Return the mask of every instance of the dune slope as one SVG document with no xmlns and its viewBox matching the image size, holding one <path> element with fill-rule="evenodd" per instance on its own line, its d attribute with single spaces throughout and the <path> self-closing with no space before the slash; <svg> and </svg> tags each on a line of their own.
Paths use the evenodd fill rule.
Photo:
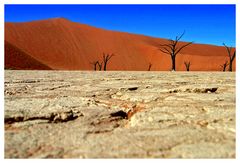
<svg viewBox="0 0 240 163">
<path fill-rule="evenodd" d="M 40 69 L 43 70 L 49 70 L 52 69 L 48 66 L 41 63 L 18 48 L 13 45 L 12 44 L 5 41 L 5 69 L 13 69 L 30 70 Z"/>
<path fill-rule="evenodd" d="M 53 69 L 62 70 L 93 70 L 93 67 L 90 63 L 97 60 L 101 61 L 103 53 L 115 54 L 114 56 L 109 62 L 107 69 L 110 70 L 147 70 L 149 63 L 152 63 L 152 70 L 171 70 L 171 60 L 169 56 L 159 51 L 159 44 L 167 43 L 167 39 L 156 38 L 140 35 L 121 32 L 111 31 L 93 27 L 86 25 L 73 22 L 63 18 L 56 18 L 45 20 L 21 23 L 5 23 L 5 40 L 23 51 L 39 62 Z M 185 70 L 184 61 L 190 61 L 192 65 L 191 64 L 190 70 L 201 71 L 214 71 L 212 70 L 220 71 L 221 69 L 220 65 L 224 63 L 228 59 L 226 49 L 220 46 L 205 45 L 199 44 L 193 44 L 182 51 L 177 57 L 176 70 Z M 9 59 L 12 53 L 9 49 L 5 53 L 5 69 L 9 64 L 20 69 L 23 59 L 18 59 L 19 61 Z M 32 66 L 31 69 L 43 69 L 40 67 Z M 233 67 L 235 71 L 235 62 Z"/>
</svg>

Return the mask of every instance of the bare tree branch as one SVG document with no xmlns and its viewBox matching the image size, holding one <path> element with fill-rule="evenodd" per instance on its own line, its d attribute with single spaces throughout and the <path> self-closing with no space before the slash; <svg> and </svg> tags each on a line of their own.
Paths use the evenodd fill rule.
<svg viewBox="0 0 240 163">
<path fill-rule="evenodd" d="M 163 47 L 166 46 L 170 48 L 171 48 L 173 47 L 168 44 L 160 44 L 158 45 Z"/>
<path fill-rule="evenodd" d="M 229 65 L 228 62 L 229 61 L 224 61 L 226 62 L 222 65 L 220 65 L 223 69 L 223 71 L 225 71 L 227 66 Z"/>
<path fill-rule="evenodd" d="M 103 61 L 104 67 L 104 71 L 106 71 L 107 64 L 108 62 L 114 55 L 113 52 L 111 55 L 103 53 Z"/>
<path fill-rule="evenodd" d="M 91 65 L 93 65 L 93 68 L 96 72 L 97 68 L 98 61 L 93 61 L 95 62 L 90 62 Z"/>
<path fill-rule="evenodd" d="M 100 63 L 98 62 L 99 71 L 101 71 L 102 67 L 102 64 L 103 62 Z"/>
<path fill-rule="evenodd" d="M 148 70 L 149 72 L 151 70 L 152 64 L 153 63 L 149 63 Z"/>
<path fill-rule="evenodd" d="M 225 47 L 228 53 L 229 61 L 229 71 L 232 71 L 232 64 L 236 54 L 236 50 L 234 51 L 232 55 L 231 56 L 232 47 L 228 47 L 224 42 L 223 44 Z"/>
<path fill-rule="evenodd" d="M 167 52 L 161 49 L 158 49 L 162 52 L 170 55 L 172 54 L 169 52 Z"/>
<path fill-rule="evenodd" d="M 184 45 L 176 51 L 175 55 L 176 55 L 184 48 L 188 46 L 194 42 L 190 42 Z"/>
<path fill-rule="evenodd" d="M 185 32 L 185 30 L 180 36 L 176 36 L 175 40 L 169 39 L 169 43 L 163 44 L 158 45 L 160 46 L 159 50 L 164 53 L 170 55 L 172 60 L 172 70 L 175 71 L 175 65 L 176 55 L 183 49 L 193 43 L 194 42 L 190 42 L 184 45 L 178 47 L 177 45 L 178 45 L 180 39 L 184 36 Z"/>
<path fill-rule="evenodd" d="M 191 65 L 190 61 L 188 62 L 185 61 L 184 64 L 186 68 L 187 71 L 191 70 L 190 69 L 190 65 Z"/>
<path fill-rule="evenodd" d="M 235 57 L 236 53 L 236 50 L 235 50 L 231 58 L 231 61 L 233 61 Z"/>
<path fill-rule="evenodd" d="M 177 43 L 183 36 L 185 33 L 185 29 L 184 31 L 178 39 L 178 35 L 176 38 Z"/>
<path fill-rule="evenodd" d="M 231 57 L 231 53 L 232 47 L 225 46 L 227 45 L 224 43 L 222 44 L 226 47 L 228 54 L 228 56 Z"/>
</svg>

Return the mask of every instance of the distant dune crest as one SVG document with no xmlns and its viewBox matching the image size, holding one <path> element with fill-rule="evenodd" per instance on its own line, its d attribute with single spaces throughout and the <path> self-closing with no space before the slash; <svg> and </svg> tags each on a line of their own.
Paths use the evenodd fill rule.
<svg viewBox="0 0 240 163">
<path fill-rule="evenodd" d="M 5 23 L 5 69 L 45 69 L 68 70 L 94 70 L 92 63 L 101 60 L 104 52 L 114 54 L 108 64 L 108 70 L 116 70 L 145 71 L 149 70 L 149 66 L 151 63 L 151 71 L 171 71 L 171 61 L 170 57 L 159 50 L 159 44 L 167 43 L 167 39 L 156 38 L 147 36 L 107 30 L 101 29 L 82 24 L 76 23 L 60 17 L 46 20 L 36 21 L 21 23 Z M 184 62 L 187 61 L 191 62 L 190 71 L 221 71 L 222 67 L 221 67 L 228 59 L 228 54 L 224 46 L 218 46 L 199 44 L 194 44 L 184 49 L 176 58 L 176 71 L 187 71 Z M 233 70 L 235 71 L 236 64 L 234 59 Z"/>
</svg>

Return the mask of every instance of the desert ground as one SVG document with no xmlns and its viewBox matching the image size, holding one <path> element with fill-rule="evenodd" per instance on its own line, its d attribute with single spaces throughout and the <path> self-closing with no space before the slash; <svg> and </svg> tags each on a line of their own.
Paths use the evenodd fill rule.
<svg viewBox="0 0 240 163">
<path fill-rule="evenodd" d="M 109 71 L 105 72 L 95 71 L 23 71 L 5 70 L 5 143 L 5 158 L 235 158 L 235 111 L 236 107 L 235 82 L 235 72 L 139 72 Z"/>
</svg>

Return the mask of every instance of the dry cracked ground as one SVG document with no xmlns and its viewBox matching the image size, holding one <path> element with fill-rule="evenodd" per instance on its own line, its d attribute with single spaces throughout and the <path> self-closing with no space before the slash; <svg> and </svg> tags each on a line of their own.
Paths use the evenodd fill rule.
<svg viewBox="0 0 240 163">
<path fill-rule="evenodd" d="M 235 158 L 235 73 L 223 72 L 99 72 L 77 71 L 21 71 L 5 70 L 5 158 Z"/>
</svg>

